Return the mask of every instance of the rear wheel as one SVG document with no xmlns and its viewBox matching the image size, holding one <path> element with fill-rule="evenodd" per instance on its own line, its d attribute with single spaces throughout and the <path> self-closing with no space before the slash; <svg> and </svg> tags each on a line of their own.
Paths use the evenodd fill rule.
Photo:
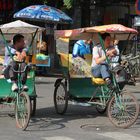
<svg viewBox="0 0 140 140">
<path fill-rule="evenodd" d="M 138 118 L 139 112 L 139 104 L 136 98 L 131 94 L 127 92 L 122 91 L 121 95 L 117 95 L 117 97 L 113 96 L 108 105 L 108 111 L 107 109 L 108 115 L 108 116 L 111 122 L 116 126 L 122 128 L 127 128 L 134 124 L 137 118 Z"/>
<path fill-rule="evenodd" d="M 106 106 L 98 105 L 96 105 L 96 109 L 98 113 L 103 114 L 106 112 L 107 108 Z"/>
<path fill-rule="evenodd" d="M 54 102 L 55 108 L 57 113 L 62 115 L 63 114 L 66 112 L 68 104 L 68 95 L 66 87 L 64 84 L 64 83 L 61 82 L 57 84 L 55 88 L 54 95 Z"/>
<path fill-rule="evenodd" d="M 15 114 L 17 127 L 23 129 L 21 130 L 25 130 L 27 128 L 30 118 L 31 110 L 31 106 L 29 96 L 24 92 L 23 92 L 19 94 L 19 98 L 17 102 L 16 101 L 15 110 Z"/>
<path fill-rule="evenodd" d="M 36 104 L 37 100 L 36 102 L 36 97 L 32 98 L 34 99 L 30 99 L 31 105 L 31 116 L 35 116 L 36 110 Z"/>
</svg>

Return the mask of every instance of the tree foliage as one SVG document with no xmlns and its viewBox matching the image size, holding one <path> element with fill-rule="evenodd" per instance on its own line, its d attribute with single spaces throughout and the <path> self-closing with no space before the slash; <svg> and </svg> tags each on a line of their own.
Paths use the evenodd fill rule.
<svg viewBox="0 0 140 140">
<path fill-rule="evenodd" d="M 73 0 L 63 0 L 64 4 L 64 6 L 68 7 L 66 8 L 68 9 L 72 8 L 73 2 Z"/>
<path fill-rule="evenodd" d="M 63 2 L 63 4 L 67 9 L 71 9 L 73 4 L 73 1 L 75 0 L 55 0 L 57 4 L 58 3 L 60 2 L 58 1 Z M 48 4 L 50 0 L 43 0 L 44 4 Z"/>
</svg>

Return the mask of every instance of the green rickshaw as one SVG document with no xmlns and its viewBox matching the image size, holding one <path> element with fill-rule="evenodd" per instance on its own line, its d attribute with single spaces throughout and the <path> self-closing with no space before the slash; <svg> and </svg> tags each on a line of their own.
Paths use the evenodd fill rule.
<svg viewBox="0 0 140 140">
<path fill-rule="evenodd" d="M 21 129 L 24 130 L 27 128 L 31 115 L 34 115 L 36 110 L 36 100 L 37 94 L 36 96 L 35 81 L 35 69 L 33 65 L 32 64 L 33 49 L 32 45 L 34 45 L 34 40 L 37 33 L 42 30 L 42 28 L 17 20 L 19 21 L 16 21 L 6 24 L 0 26 L 1 42 L 1 51 L 3 51 L 3 55 L 2 52 L 0 58 L 1 58 L 1 62 L 0 69 L 1 67 L 0 80 L 0 105 L 13 106 L 14 106 L 15 115 L 16 121 L 16 126 Z M 18 33 L 23 34 L 26 40 L 31 41 L 31 42 L 28 47 L 28 52 L 29 56 L 28 56 L 26 61 L 27 63 L 26 67 L 23 69 L 20 68 L 22 62 L 19 62 L 16 58 L 16 56 L 12 56 L 12 55 L 10 52 L 8 45 L 8 40 L 11 40 L 15 34 L 17 34 Z M 17 62 L 19 67 L 18 66 L 18 70 L 13 70 L 18 76 L 18 91 L 14 92 L 11 91 L 11 86 L 12 84 L 10 80 L 5 78 L 2 71 L 4 58 L 4 52 L 6 46 L 10 54 L 10 56 L 12 60 Z M 27 82 L 26 83 L 29 89 L 28 91 L 24 91 L 22 88 L 21 81 L 21 73 L 25 72 L 25 71 L 27 67 L 30 69 L 28 73 L 27 80 Z M 31 59 L 29 62 L 29 57 L 31 57 Z"/>
<path fill-rule="evenodd" d="M 92 76 L 91 71 L 91 63 L 92 55 L 85 55 L 85 59 L 79 58 L 81 57 L 74 58 L 70 52 L 71 48 L 69 45 L 71 40 L 88 39 L 92 38 L 95 42 L 99 41 L 105 54 L 106 54 L 105 48 L 101 37 L 101 33 L 110 33 L 112 38 L 120 40 L 125 40 L 130 39 L 136 35 L 137 31 L 119 24 L 110 24 L 112 25 L 107 25 L 91 27 L 84 28 L 71 30 L 59 30 L 55 32 L 55 36 L 59 43 L 59 45 L 56 44 L 58 51 L 60 66 L 62 73 L 62 77 L 58 78 L 55 83 L 54 98 L 54 103 L 57 114 L 63 114 L 66 112 L 68 105 L 68 100 L 76 104 L 87 106 L 96 106 L 97 111 L 100 113 L 105 113 L 107 110 L 107 114 L 111 122 L 116 126 L 122 128 L 127 128 L 134 124 L 138 117 L 139 111 L 139 104 L 136 98 L 131 94 L 127 91 L 124 90 L 125 82 L 120 84 L 116 79 L 115 72 L 111 69 L 113 88 L 109 89 L 105 82 L 102 78 L 96 78 Z M 110 61 L 106 55 L 106 61 L 110 66 Z M 64 42 L 65 46 L 63 46 L 60 42 Z M 61 49 L 64 52 L 60 52 Z M 68 47 L 66 48 L 63 47 Z M 122 85 L 124 86 L 119 86 Z"/>
</svg>

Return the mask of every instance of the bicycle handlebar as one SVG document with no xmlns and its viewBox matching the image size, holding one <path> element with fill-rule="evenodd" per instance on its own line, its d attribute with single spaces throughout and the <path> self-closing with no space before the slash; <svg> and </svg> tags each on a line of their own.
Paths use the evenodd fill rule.
<svg viewBox="0 0 140 140">
<path fill-rule="evenodd" d="M 23 70 L 19 71 L 20 70 L 15 70 L 12 66 L 12 71 L 16 73 L 24 73 L 26 70 L 28 66 L 29 65 L 26 65 Z"/>
<path fill-rule="evenodd" d="M 13 72 L 18 73 L 24 73 L 26 71 L 27 67 L 31 67 L 35 65 L 33 64 L 27 64 L 22 71 L 16 70 L 15 70 L 11 65 Z M 20 64 L 20 63 L 19 62 L 19 64 Z"/>
</svg>

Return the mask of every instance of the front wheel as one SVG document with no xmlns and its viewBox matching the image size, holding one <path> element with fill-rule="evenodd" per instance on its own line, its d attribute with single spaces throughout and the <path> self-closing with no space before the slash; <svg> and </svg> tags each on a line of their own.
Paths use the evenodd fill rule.
<svg viewBox="0 0 140 140">
<path fill-rule="evenodd" d="M 29 96 L 24 92 L 23 92 L 19 94 L 18 99 L 16 102 L 15 109 L 15 115 L 17 127 L 23 129 L 21 130 L 25 130 L 27 127 L 30 119 L 31 109 L 31 105 Z"/>
<path fill-rule="evenodd" d="M 68 93 L 66 87 L 64 83 L 61 82 L 57 84 L 55 88 L 54 95 L 54 102 L 55 108 L 57 113 L 62 115 L 63 114 L 66 112 L 68 104 Z"/>
<path fill-rule="evenodd" d="M 108 105 L 108 111 L 107 109 L 108 115 L 108 116 L 110 120 L 112 123 L 113 124 L 117 127 L 123 128 L 127 128 L 134 124 L 138 117 L 139 113 L 139 104 L 136 98 L 131 94 L 127 92 L 124 92 L 124 91 L 119 95 L 113 96 Z"/>
<path fill-rule="evenodd" d="M 96 109 L 98 113 L 103 114 L 106 112 L 107 108 L 106 106 L 98 105 L 96 105 Z"/>
</svg>

